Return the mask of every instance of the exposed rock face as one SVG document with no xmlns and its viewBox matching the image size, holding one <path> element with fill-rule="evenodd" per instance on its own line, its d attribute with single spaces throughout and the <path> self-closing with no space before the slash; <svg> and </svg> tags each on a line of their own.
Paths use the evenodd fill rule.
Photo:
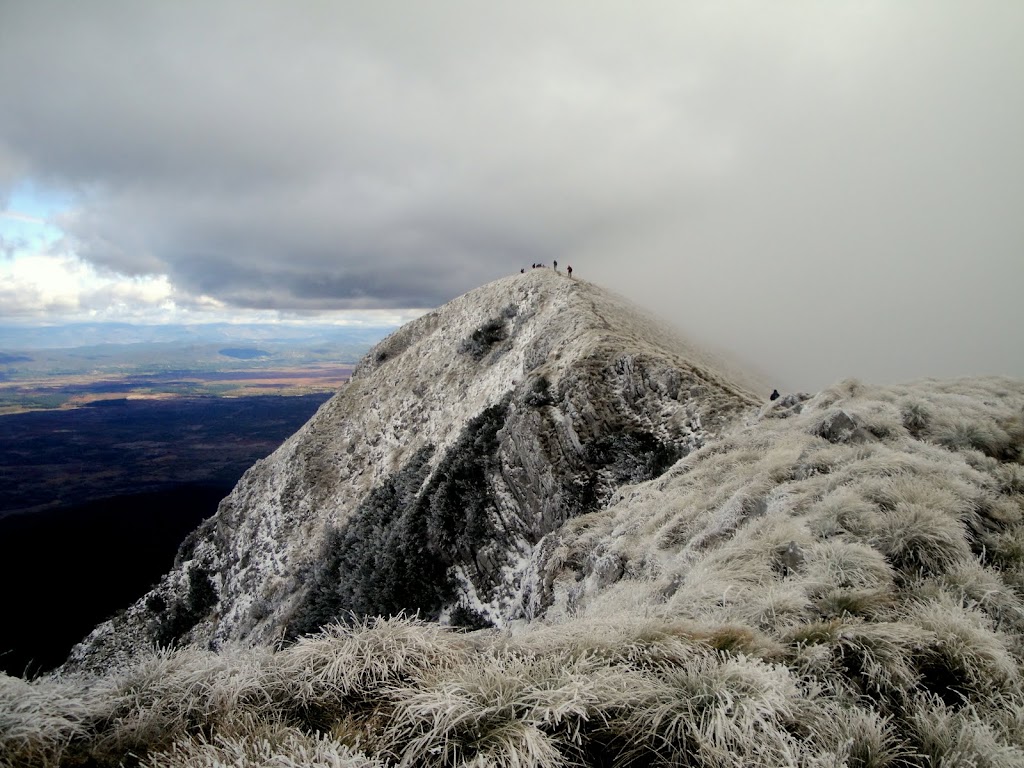
<svg viewBox="0 0 1024 768">
<path fill-rule="evenodd" d="M 530 612 L 521 577 L 535 559 L 537 543 L 571 519 L 603 508 L 619 487 L 655 478 L 751 410 L 763 385 L 723 373 L 722 365 L 665 331 L 615 297 L 587 283 L 542 268 L 486 285 L 403 327 L 369 353 L 347 386 L 272 455 L 250 469 L 212 517 L 183 544 L 175 567 L 152 592 L 117 619 L 100 626 L 73 653 L 66 668 L 100 668 L 123 661 L 148 644 L 177 642 L 270 644 L 348 615 L 411 612 L 469 626 L 503 625 Z M 602 583 L 620 578 L 624 564 L 612 556 L 593 571 Z"/>
</svg>

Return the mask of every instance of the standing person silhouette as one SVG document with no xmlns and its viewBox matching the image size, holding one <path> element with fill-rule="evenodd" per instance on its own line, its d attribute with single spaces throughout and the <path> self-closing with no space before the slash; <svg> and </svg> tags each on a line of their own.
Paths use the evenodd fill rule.
<svg viewBox="0 0 1024 768">
<path fill-rule="evenodd" d="M 557 270 L 557 264 L 558 264 L 557 260 L 553 260 L 553 268 L 556 272 Z"/>
<path fill-rule="evenodd" d="M 567 265 L 567 274 L 570 279 L 572 276 L 572 267 L 571 265 Z"/>
</svg>

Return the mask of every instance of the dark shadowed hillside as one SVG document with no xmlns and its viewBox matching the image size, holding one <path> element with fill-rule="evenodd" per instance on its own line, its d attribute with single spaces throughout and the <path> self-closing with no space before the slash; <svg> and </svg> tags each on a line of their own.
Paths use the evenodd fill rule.
<svg viewBox="0 0 1024 768">
<path fill-rule="evenodd" d="M 102 407 L 0 416 L 0 576 L 7 612 L 0 626 L 0 668 L 11 674 L 48 670 L 62 663 L 72 647 L 98 623 L 136 601 L 173 565 L 174 555 L 185 536 L 216 511 L 218 504 L 252 463 L 270 453 L 309 417 L 328 395 L 310 396 L 117 401 Z"/>
<path fill-rule="evenodd" d="M 32 513 L 10 515 L 0 519 L 0 584 L 4 585 L 5 620 L 0 625 L 0 667 L 9 674 L 46 671 L 62 664 L 70 649 L 98 623 L 134 601 L 172 565 L 177 548 L 186 535 L 213 512 L 230 487 L 183 485 L 151 493 L 132 494 Z"/>
</svg>

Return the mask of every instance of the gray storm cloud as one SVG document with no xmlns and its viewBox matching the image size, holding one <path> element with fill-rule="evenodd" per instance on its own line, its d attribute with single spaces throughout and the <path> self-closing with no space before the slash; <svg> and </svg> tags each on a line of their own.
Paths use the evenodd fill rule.
<svg viewBox="0 0 1024 768">
<path fill-rule="evenodd" d="M 235 306 L 303 310 L 432 306 L 535 261 L 573 263 L 578 274 L 617 289 L 674 320 L 697 341 L 715 345 L 768 372 L 785 387 L 815 389 L 847 374 L 878 381 L 929 375 L 1024 372 L 1024 303 L 1016 299 L 1024 282 L 1024 59 L 1016 35 L 1024 26 L 1024 5 L 1015 2 L 951 3 L 527 3 L 75 3 L 32 2 L 0 5 L 0 188 L 27 178 L 76 197 L 76 212 L 60 223 L 76 253 L 99 267 L 128 275 L 167 274 L 180 294 L 208 295 Z"/>
</svg>

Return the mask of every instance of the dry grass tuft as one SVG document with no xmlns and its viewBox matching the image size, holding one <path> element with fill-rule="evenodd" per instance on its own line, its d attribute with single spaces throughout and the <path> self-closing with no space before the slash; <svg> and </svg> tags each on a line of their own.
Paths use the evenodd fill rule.
<svg viewBox="0 0 1024 768">
<path fill-rule="evenodd" d="M 43 768 L 60 765 L 63 757 L 74 740 L 84 737 L 96 710 L 76 685 L 41 679 L 30 682 L 0 674 L 0 766 L 39 766 Z"/>
<path fill-rule="evenodd" d="M 471 643 L 440 625 L 404 618 L 371 618 L 351 625 L 331 625 L 315 635 L 307 636 L 280 652 L 274 670 L 279 684 L 288 686 L 292 698 L 304 707 L 342 711 L 346 704 L 371 701 L 383 687 L 405 682 L 429 670 L 447 669 L 465 660 Z"/>
<path fill-rule="evenodd" d="M 792 765 L 800 751 L 795 733 L 801 693 L 794 679 L 786 669 L 759 660 L 706 653 L 696 657 L 687 665 L 663 670 L 652 682 L 639 704 L 631 708 L 624 724 L 631 740 L 626 751 L 628 758 L 644 761 L 656 758 L 666 764 L 713 766 L 739 766 L 754 760 L 757 764 Z"/>
<path fill-rule="evenodd" d="M 1024 754 L 1019 735 L 1005 730 L 1005 721 L 998 716 L 994 717 L 969 702 L 960 706 L 950 706 L 937 697 L 922 696 L 908 712 L 908 725 L 919 752 L 927 759 L 930 766 L 976 766 L 980 768 L 1018 768 L 1024 764 Z"/>
<path fill-rule="evenodd" d="M 230 730 L 209 738 L 202 734 L 177 740 L 168 750 L 148 755 L 139 765 L 143 768 L 264 768 L 385 768 L 386 762 L 368 756 L 343 744 L 326 734 L 306 732 L 274 721 L 264 722 L 250 718 Z"/>
<path fill-rule="evenodd" d="M 584 754 L 594 731 L 602 733 L 609 723 L 630 709 L 646 682 L 639 672 L 609 665 L 598 659 L 561 654 L 542 656 L 493 653 L 443 675 L 424 680 L 421 685 L 395 688 L 389 694 L 396 703 L 393 720 L 387 735 L 394 755 L 401 766 L 485 765 L 492 766 L 560 766 L 573 764 Z"/>
<path fill-rule="evenodd" d="M 976 608 L 964 605 L 945 595 L 936 600 L 923 603 L 914 608 L 910 616 L 918 625 L 932 633 L 935 639 L 922 656 L 922 668 L 925 687 L 948 702 L 956 703 L 965 700 L 979 700 L 995 694 L 1006 694 L 1020 689 L 1020 661 L 1011 655 L 1004 640 L 995 632 L 988 617 Z"/>
</svg>

